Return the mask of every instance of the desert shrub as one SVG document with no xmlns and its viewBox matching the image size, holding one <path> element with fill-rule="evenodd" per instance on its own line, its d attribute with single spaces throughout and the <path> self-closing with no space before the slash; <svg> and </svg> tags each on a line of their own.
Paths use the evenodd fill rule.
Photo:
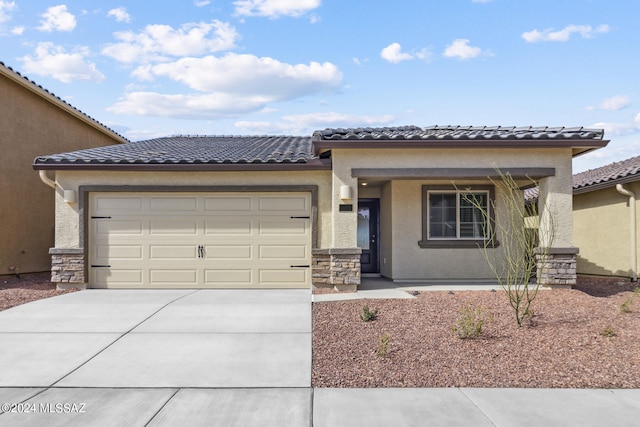
<svg viewBox="0 0 640 427">
<path fill-rule="evenodd" d="M 378 309 L 371 310 L 366 304 L 363 308 L 363 312 L 360 315 L 361 320 L 364 322 L 368 322 L 376 319 L 379 311 Z"/>
<path fill-rule="evenodd" d="M 611 325 L 608 325 L 600 331 L 600 335 L 604 336 L 605 337 L 614 337 L 617 335 L 613 329 Z"/>
<path fill-rule="evenodd" d="M 470 304 L 467 304 L 460 309 L 456 322 L 452 327 L 452 329 L 460 339 L 472 339 L 480 336 L 483 332 L 483 328 L 487 323 L 491 321 L 491 316 L 485 308 L 481 307 L 474 307 Z"/>
<path fill-rule="evenodd" d="M 384 357 L 387 355 L 388 351 L 388 347 L 390 340 L 391 336 L 388 334 L 383 334 L 383 335 L 379 337 L 379 341 L 375 353 L 378 357 Z"/>
</svg>

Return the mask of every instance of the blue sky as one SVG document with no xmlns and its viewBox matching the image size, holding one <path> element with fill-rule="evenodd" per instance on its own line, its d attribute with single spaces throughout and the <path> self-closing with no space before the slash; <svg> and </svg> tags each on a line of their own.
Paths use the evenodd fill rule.
<svg viewBox="0 0 640 427">
<path fill-rule="evenodd" d="M 640 154 L 640 24 L 640 2 L 616 0 L 273 0 L 90 1 L 0 0 L 0 60 L 86 113 L 134 141 L 175 134 L 240 135 L 263 134 L 308 135 L 326 127 L 391 126 L 402 125 L 579 126 L 604 128 L 609 147 L 573 160 L 575 173 Z"/>
</svg>

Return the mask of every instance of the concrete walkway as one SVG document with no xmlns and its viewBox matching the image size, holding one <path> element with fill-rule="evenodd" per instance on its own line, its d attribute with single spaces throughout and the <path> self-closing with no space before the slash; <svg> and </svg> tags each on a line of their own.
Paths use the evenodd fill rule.
<svg viewBox="0 0 640 427">
<path fill-rule="evenodd" d="M 311 308 L 309 291 L 249 290 L 218 290 L 110 291 L 90 290 L 25 304 L 0 313 L 0 426 L 305 426 L 419 426 L 430 425 L 457 426 L 548 426 L 635 425 L 640 413 L 640 390 L 440 389 L 311 389 Z"/>
</svg>

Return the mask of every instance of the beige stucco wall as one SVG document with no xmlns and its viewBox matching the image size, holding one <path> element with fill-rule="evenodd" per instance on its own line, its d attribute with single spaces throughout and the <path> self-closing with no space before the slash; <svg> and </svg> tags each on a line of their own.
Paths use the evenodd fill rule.
<svg viewBox="0 0 640 427">
<path fill-rule="evenodd" d="M 545 195 L 554 217 L 555 237 L 552 243 L 554 247 L 572 247 L 571 190 L 571 149 L 487 149 L 480 150 L 466 149 L 384 149 L 370 150 L 336 149 L 332 151 L 334 173 L 333 212 L 337 212 L 339 204 L 339 185 L 350 185 L 354 192 L 358 191 L 357 179 L 351 176 L 351 168 L 506 168 L 510 167 L 529 168 L 555 168 L 556 176 L 543 179 Z M 429 184 L 451 185 L 452 180 L 394 180 L 382 187 L 381 200 L 381 274 L 396 280 L 423 279 L 489 279 L 493 277 L 479 249 L 422 249 L 418 244 L 422 237 L 422 185 Z M 333 218 L 334 242 L 337 247 L 355 247 L 356 225 L 357 221 L 355 213 L 338 212 Z M 488 181 L 457 181 L 456 185 L 472 184 L 481 185 Z M 502 201 L 498 199 L 498 210 L 502 205 Z M 458 264 L 452 260 L 462 260 Z M 500 252 L 502 247 L 494 250 Z"/>
<path fill-rule="evenodd" d="M 64 189 L 78 191 L 81 185 L 137 186 L 263 186 L 281 185 L 285 186 L 314 185 L 318 186 L 318 216 L 317 243 L 319 248 L 331 248 L 331 207 L 330 203 L 331 171 L 302 171 L 244 172 L 121 172 L 113 171 L 108 172 L 98 171 L 91 172 L 57 171 L 56 176 L 57 183 Z M 62 194 L 56 196 L 56 237 L 55 244 L 57 248 L 82 248 L 84 243 L 81 239 L 79 204 L 69 204 L 64 202 Z"/>
<path fill-rule="evenodd" d="M 573 201 L 574 241 L 580 249 L 577 261 L 578 274 L 611 275 L 631 277 L 630 240 L 629 198 L 617 192 L 615 186 L 587 193 L 575 195 Z M 636 182 L 623 185 L 627 189 L 633 191 L 636 195 L 640 195 L 640 183 Z M 636 200 L 636 209 L 640 209 L 640 200 Z"/>
<path fill-rule="evenodd" d="M 42 183 L 37 172 L 32 169 L 34 157 L 94 147 L 115 144 L 116 140 L 68 113 L 0 73 L 0 91 L 2 98 L 0 106 L 0 222 L 2 241 L 0 248 L 0 275 L 11 274 L 9 267 L 16 266 L 21 273 L 50 271 L 51 261 L 48 251 L 54 242 L 54 190 Z"/>
</svg>

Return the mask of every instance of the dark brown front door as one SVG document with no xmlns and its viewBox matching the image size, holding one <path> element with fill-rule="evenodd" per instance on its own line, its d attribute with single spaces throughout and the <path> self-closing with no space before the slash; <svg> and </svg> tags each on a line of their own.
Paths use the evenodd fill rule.
<svg viewBox="0 0 640 427">
<path fill-rule="evenodd" d="M 361 273 L 379 273 L 379 215 L 380 206 L 379 199 L 361 199 L 358 203 L 357 234 L 357 239 L 358 247 L 362 248 L 361 263 Z"/>
</svg>

